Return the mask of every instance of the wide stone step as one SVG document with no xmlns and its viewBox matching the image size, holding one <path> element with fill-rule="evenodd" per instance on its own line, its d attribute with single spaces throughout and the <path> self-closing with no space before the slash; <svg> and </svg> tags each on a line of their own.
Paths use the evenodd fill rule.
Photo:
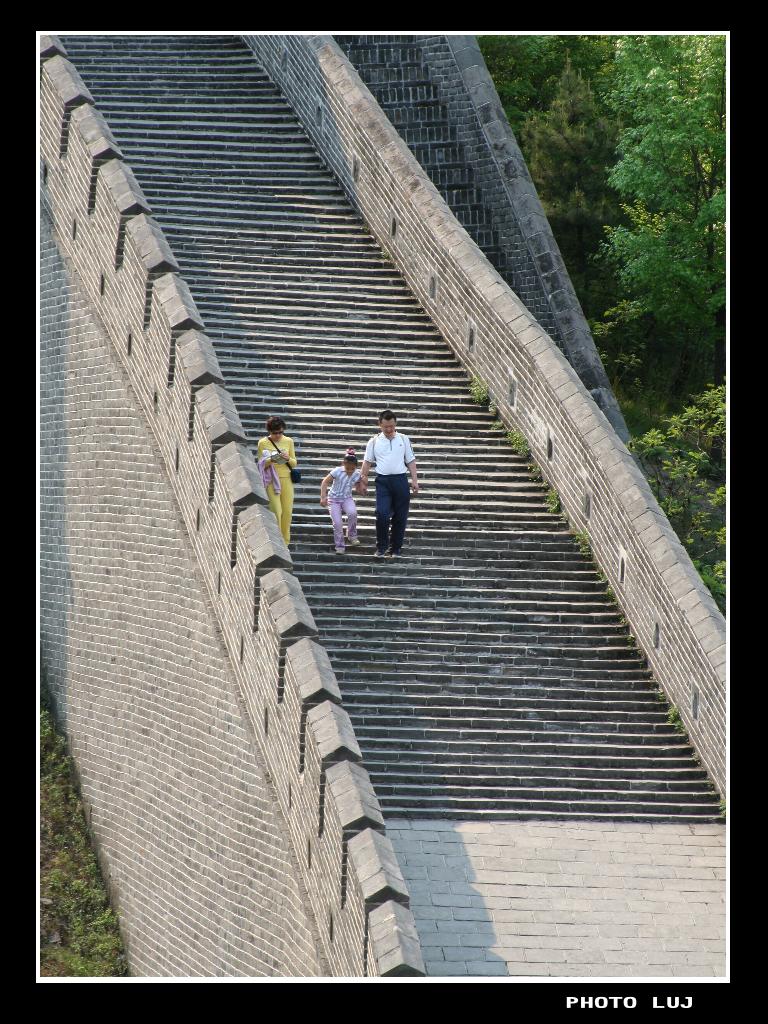
<svg viewBox="0 0 768 1024">
<path fill-rule="evenodd" d="M 408 549 L 404 547 L 402 561 L 409 566 L 408 571 L 435 570 L 440 572 L 467 573 L 478 569 L 485 572 L 499 572 L 499 582 L 513 578 L 511 573 L 530 570 L 547 573 L 550 580 L 552 573 L 578 574 L 589 573 L 590 579 L 594 579 L 594 567 L 580 552 L 522 551 L 516 557 L 503 560 L 487 560 L 482 558 L 464 557 L 462 553 L 423 554 L 414 559 L 408 559 Z M 381 571 L 380 559 L 372 563 L 367 556 L 356 563 L 348 558 L 342 563 L 307 543 L 305 552 L 297 551 L 292 541 L 291 552 L 298 573 L 306 568 L 311 571 L 327 572 L 332 562 L 343 575 L 348 571 L 359 571 L 368 574 Z M 400 579 L 403 564 L 386 562 L 394 577 Z M 376 580 L 388 580 L 386 576 L 377 575 Z M 369 539 L 373 543 L 374 538 L 373 531 Z"/>
<path fill-rule="evenodd" d="M 661 804 L 668 808 L 684 805 L 688 814 L 699 808 L 711 814 L 717 812 L 717 801 L 711 792 L 682 791 L 605 788 L 582 789 L 568 784 L 531 786 L 523 782 L 495 787 L 480 784 L 468 779 L 456 779 L 453 785 L 448 779 L 441 785 L 433 787 L 429 784 L 409 783 L 401 778 L 394 782 L 388 778 L 375 778 L 375 784 L 380 800 L 416 801 L 421 799 L 472 800 L 497 808 L 507 807 L 516 808 L 541 806 L 554 811 L 556 805 L 565 804 L 568 809 L 607 811 L 615 802 L 621 804 L 624 810 L 654 810 Z"/>
<path fill-rule="evenodd" d="M 421 683 L 432 688 L 437 679 L 439 693 L 460 693 L 469 687 L 479 693 L 504 693 L 511 686 L 546 686 L 548 691 L 556 692 L 562 688 L 601 691 L 614 688 L 619 696 L 628 689 L 656 698 L 656 691 L 651 690 L 651 672 L 640 664 L 623 665 L 604 662 L 592 667 L 572 661 L 567 669 L 545 663 L 529 666 L 519 666 L 498 660 L 486 662 L 449 663 L 440 653 L 430 656 L 429 652 L 418 652 L 421 656 L 418 661 L 407 662 L 401 658 L 394 661 L 361 660 L 357 666 L 350 652 L 343 650 L 333 651 L 329 648 L 337 676 L 342 681 L 351 680 L 353 687 L 364 686 L 367 679 L 375 689 L 382 684 L 404 680 L 416 691 Z"/>
<path fill-rule="evenodd" d="M 403 751 L 416 751 L 433 760 L 446 754 L 451 756 L 460 751 L 466 754 L 536 754 L 560 756 L 567 753 L 583 757 L 611 757 L 621 759 L 625 751 L 631 759 L 639 752 L 655 759 L 680 756 L 692 752 L 684 736 L 634 735 L 630 737 L 612 734 L 549 731 L 529 729 L 488 730 L 477 728 L 470 730 L 466 737 L 455 736 L 450 730 L 436 728 L 423 729 L 400 727 L 389 732 L 366 723 L 355 722 L 355 731 L 365 759 L 366 750 L 396 749 Z"/>
<path fill-rule="evenodd" d="M 490 596 L 481 592 L 471 595 L 464 591 L 442 595 L 434 593 L 431 589 L 418 587 L 409 582 L 407 586 L 390 586 L 380 591 L 369 590 L 365 596 L 370 608 L 392 608 L 398 611 L 415 610 L 436 610 L 473 616 L 542 608 L 547 610 L 609 613 L 619 616 L 618 608 L 604 595 L 586 593 L 582 594 L 555 592 L 540 589 Z M 327 587 L 321 582 L 311 586 L 303 576 L 302 583 L 306 594 L 314 594 L 323 601 L 329 610 L 338 611 L 345 609 L 360 611 L 360 593 L 350 593 L 348 584 Z"/>
<path fill-rule="evenodd" d="M 548 785 L 564 783 L 582 790 L 624 790 L 641 792 L 704 793 L 714 796 L 705 771 L 667 767 L 655 769 L 583 768 L 534 764 L 518 765 L 513 758 L 499 763 L 478 766 L 471 764 L 455 764 L 442 759 L 440 764 L 431 764 L 413 759 L 400 762 L 396 767 L 388 761 L 378 761 L 375 756 L 366 758 L 366 767 L 372 777 L 394 786 L 402 782 L 410 785 L 417 779 L 427 784 L 446 782 L 456 784 L 464 780 L 495 789 L 509 785 Z"/>
<path fill-rule="evenodd" d="M 583 714 L 584 720 L 638 723 L 667 723 L 667 706 L 658 701 L 597 700 L 587 694 L 569 700 L 549 694 L 540 698 L 530 694 L 511 696 L 504 694 L 489 695 L 440 693 L 420 694 L 409 690 L 405 684 L 397 688 L 391 686 L 389 678 L 385 676 L 377 689 L 361 690 L 353 684 L 343 683 L 343 699 L 360 714 L 395 713 L 403 715 L 421 715 L 434 713 L 439 717 L 497 717 L 507 714 L 534 719 L 580 721 Z"/>
<path fill-rule="evenodd" d="M 579 822 L 633 822 L 691 824 L 722 823 L 722 815 L 705 814 L 699 815 L 678 809 L 658 814 L 644 814 L 615 810 L 610 810 L 603 813 L 567 811 L 561 808 L 549 811 L 539 809 L 531 810 L 500 809 L 471 806 L 455 800 L 448 807 L 439 798 L 428 805 L 397 802 L 392 798 L 386 804 L 382 803 L 384 817 L 395 822 L 402 818 L 467 820 L 513 822 L 573 820 Z"/>
<path fill-rule="evenodd" d="M 589 732 L 651 733 L 670 736 L 674 731 L 662 710 L 654 711 L 645 708 L 634 712 L 605 708 L 597 710 L 588 708 L 585 702 L 578 702 L 571 708 L 540 706 L 531 701 L 507 701 L 502 705 L 481 705 L 466 698 L 456 698 L 449 704 L 446 696 L 406 700 L 402 694 L 396 699 L 377 696 L 377 700 L 363 700 L 361 695 L 351 696 L 345 688 L 344 695 L 347 705 L 358 719 L 377 726 L 413 726 L 438 725 L 445 728 L 472 728 L 476 722 L 489 729 L 520 728 L 529 723 L 543 729 L 552 730 L 560 727 Z"/>
<path fill-rule="evenodd" d="M 557 635 L 567 631 L 555 628 L 562 624 L 575 635 L 623 646 L 627 644 L 626 625 L 622 623 L 619 611 L 607 603 L 596 606 L 588 604 L 560 604 L 554 601 L 516 599 L 499 608 L 493 609 L 479 605 L 463 607 L 458 602 L 433 604 L 427 600 L 400 601 L 372 595 L 366 608 L 369 619 L 365 619 L 357 603 L 337 596 L 332 598 L 314 592 L 311 599 L 316 608 L 316 618 L 332 627 L 335 618 L 359 628 L 361 622 L 374 622 L 384 628 L 392 621 L 399 629 L 407 624 L 413 628 L 433 627 L 438 624 L 448 632 L 461 631 L 475 632 L 485 637 L 502 634 L 511 629 L 518 633 L 530 633 L 542 638 L 547 631 Z"/>
<path fill-rule="evenodd" d="M 385 665 L 387 657 L 402 665 L 444 659 L 446 672 L 455 666 L 459 672 L 473 665 L 524 666 L 529 671 L 538 664 L 556 668 L 559 673 L 570 667 L 591 670 L 598 668 L 606 669 L 612 673 L 617 669 L 635 669 L 644 667 L 639 658 L 626 647 L 616 646 L 591 647 L 577 644 L 566 645 L 564 641 L 574 638 L 556 634 L 545 643 L 539 634 L 531 634 L 531 641 L 514 642 L 516 638 L 509 630 L 478 639 L 477 634 L 457 631 L 445 634 L 438 639 L 429 631 L 411 629 L 399 631 L 393 640 L 392 629 L 357 629 L 346 624 L 336 628 L 324 623 L 322 631 L 322 640 L 332 657 L 342 659 L 345 652 L 354 652 L 361 663 L 373 661 Z M 491 643 L 494 650 L 487 649 Z"/>
<path fill-rule="evenodd" d="M 431 671 L 423 668 L 413 671 L 394 665 L 379 670 L 374 666 L 355 667 L 350 658 L 347 663 L 341 663 L 337 675 L 345 701 L 362 706 L 406 702 L 414 706 L 430 707 L 431 703 L 443 700 L 457 700 L 491 709 L 538 707 L 560 709 L 610 710 L 653 714 L 666 707 L 644 677 L 627 680 L 588 679 L 527 677 L 520 674 L 491 676 L 487 673 L 466 671 L 446 672 L 446 666 L 434 666 Z"/>
<path fill-rule="evenodd" d="M 379 87 L 388 86 L 395 88 L 400 85 L 408 85 L 412 87 L 426 87 L 432 84 L 425 75 L 423 67 L 419 63 L 414 62 L 395 66 L 385 63 L 366 63 L 363 81 L 378 99 Z"/>
<path fill-rule="evenodd" d="M 347 594 L 354 589 L 362 596 L 368 597 L 367 586 L 375 586 L 381 597 L 408 598 L 417 592 L 434 601 L 457 600 L 470 604 L 486 603 L 489 608 L 508 599 L 510 591 L 508 586 L 503 586 L 499 580 L 489 576 L 478 580 L 470 577 L 454 581 L 442 574 L 416 576 L 410 572 L 406 580 L 398 578 L 391 581 L 374 581 L 368 572 L 354 572 L 336 573 L 329 579 L 327 571 L 312 571 L 304 565 L 298 570 L 305 593 L 331 598 L 336 594 Z M 545 582 L 539 577 L 518 577 L 513 581 L 514 593 L 527 594 L 533 591 L 567 594 L 575 599 L 605 593 L 605 585 L 596 579 L 592 581 L 557 579 Z"/>
</svg>

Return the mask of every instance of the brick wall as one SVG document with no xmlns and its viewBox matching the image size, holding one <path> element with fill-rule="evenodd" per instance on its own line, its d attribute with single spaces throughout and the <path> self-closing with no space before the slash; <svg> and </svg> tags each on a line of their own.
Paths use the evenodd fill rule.
<svg viewBox="0 0 768 1024">
<path fill-rule="evenodd" d="M 41 97 L 43 198 L 59 257 L 67 261 L 69 283 L 60 271 L 45 275 L 54 343 L 47 347 L 45 500 L 51 512 L 44 532 L 43 573 L 52 582 L 44 610 L 43 661 L 85 782 L 108 873 L 119 870 L 153 888 L 115 884 L 125 929 L 153 932 L 155 946 L 128 954 L 141 973 L 184 974 L 189 962 L 176 953 L 174 932 L 165 923 L 176 915 L 186 918 L 198 973 L 250 973 L 251 964 L 239 966 L 240 946 L 264 951 L 259 974 L 421 975 L 423 965 L 405 888 L 336 683 L 272 513 L 210 341 L 162 232 L 79 76 L 54 37 L 42 37 Z M 225 927 L 203 929 L 212 901 L 189 904 L 189 879 L 203 876 L 214 886 L 228 886 L 216 859 L 227 859 L 240 887 L 275 890 L 275 913 L 254 909 L 251 930 L 241 929 L 234 954 Z M 215 826 L 235 777 L 263 819 L 256 855 L 245 829 L 217 835 Z M 249 728 L 256 747 L 232 746 L 226 768 L 196 761 L 195 744 L 219 746 L 219 732 L 245 736 Z M 156 448 L 154 469 L 163 468 L 165 506 L 145 480 L 151 465 L 137 447 L 139 436 Z M 105 380 L 105 356 L 95 339 L 102 331 L 126 383 L 120 395 Z M 113 836 L 99 823 L 115 793 L 130 830 Z M 196 578 L 166 551 L 173 536 L 181 552 L 186 535 Z M 227 657 L 209 679 L 212 636 L 221 638 Z M 73 303 L 77 280 L 77 324 L 91 318 L 81 337 L 59 308 Z M 191 852 L 184 836 L 197 835 L 201 814 L 214 823 Z M 259 759 L 274 782 L 274 804 L 260 785 Z M 120 699 L 119 659 L 132 683 L 124 701 Z M 163 863 L 178 846 L 173 889 Z M 106 738 L 118 734 L 135 754 L 124 756 Z M 82 537 L 69 534 L 78 516 L 88 524 Z M 77 349 L 80 365 L 69 364 L 69 343 Z M 167 773 L 166 791 L 157 785 L 161 765 Z M 314 918 L 319 953 L 308 938 Z M 91 675 L 100 678 L 101 691 L 91 691 Z M 111 402 L 97 417 L 101 394 Z M 75 598 L 84 616 L 71 614 Z M 178 689 L 170 703 L 171 678 Z"/>
<path fill-rule="evenodd" d="M 161 465 L 105 336 L 66 270 L 44 216 L 42 225 L 41 440 L 41 610 L 43 666 L 77 763 L 85 799 L 125 935 L 131 971 L 139 975 L 319 975 L 323 973 L 296 866 L 263 771 L 259 768 L 253 732 L 239 705 L 225 651 L 213 625 L 189 546 L 179 529 L 178 512 Z"/>
<path fill-rule="evenodd" d="M 631 456 L 564 356 L 470 239 L 335 42 L 328 36 L 245 36 L 258 59 L 289 100 L 329 167 L 468 371 L 486 380 L 502 419 L 525 435 L 547 481 L 558 490 L 574 529 L 588 532 L 595 557 L 608 579 L 660 685 L 679 710 L 686 729 L 718 789 L 725 793 L 725 622 Z M 567 309 L 569 296 L 552 294 L 553 305 Z M 530 210 L 532 228 L 539 215 Z"/>
</svg>

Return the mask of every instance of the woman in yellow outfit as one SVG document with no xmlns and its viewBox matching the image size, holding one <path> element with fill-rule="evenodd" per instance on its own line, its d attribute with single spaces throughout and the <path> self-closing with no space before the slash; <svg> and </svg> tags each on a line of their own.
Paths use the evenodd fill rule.
<svg viewBox="0 0 768 1024">
<path fill-rule="evenodd" d="M 281 417 L 273 416 L 266 421 L 268 436 L 259 440 L 257 448 L 257 461 L 265 484 L 270 506 L 276 517 L 286 544 L 290 542 L 290 531 L 294 497 L 294 487 L 289 471 L 297 465 L 293 440 L 284 433 L 286 423 Z"/>
</svg>

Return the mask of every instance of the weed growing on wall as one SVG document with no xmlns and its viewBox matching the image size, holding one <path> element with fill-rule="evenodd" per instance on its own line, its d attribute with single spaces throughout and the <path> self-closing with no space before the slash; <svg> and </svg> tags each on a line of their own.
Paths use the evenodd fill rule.
<svg viewBox="0 0 768 1024">
<path fill-rule="evenodd" d="M 512 449 L 519 455 L 524 458 L 530 457 L 531 452 L 527 441 L 524 436 L 518 431 L 513 429 L 507 431 L 506 440 Z"/>
<path fill-rule="evenodd" d="M 578 545 L 581 555 L 594 562 L 594 556 L 591 547 L 590 539 L 588 533 L 584 531 L 576 531 L 571 534 Z"/>
<path fill-rule="evenodd" d="M 686 730 L 681 718 L 678 706 L 671 704 L 668 711 L 667 718 L 667 722 L 674 727 L 677 732 L 684 734 Z"/>
<path fill-rule="evenodd" d="M 469 386 L 470 393 L 474 402 L 480 405 L 485 406 L 489 404 L 489 388 L 486 382 L 477 376 L 473 376 Z"/>
<path fill-rule="evenodd" d="M 74 780 L 72 765 L 62 736 L 57 733 L 49 707 L 44 700 L 40 718 L 41 777 L 40 782 L 41 814 L 41 955 L 40 972 L 42 976 L 77 977 L 122 976 L 128 974 L 115 914 L 111 909 L 96 857 L 90 843 L 84 812 Z"/>
<path fill-rule="evenodd" d="M 546 498 L 546 502 L 548 510 L 551 514 L 560 514 L 562 511 L 561 499 L 558 493 L 554 488 L 550 488 L 547 493 Z"/>
</svg>

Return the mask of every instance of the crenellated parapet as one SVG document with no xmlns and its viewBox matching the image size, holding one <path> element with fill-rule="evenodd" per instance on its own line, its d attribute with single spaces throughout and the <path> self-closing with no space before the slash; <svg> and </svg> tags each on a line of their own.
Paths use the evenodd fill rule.
<svg viewBox="0 0 768 1024">
<path fill-rule="evenodd" d="M 335 976 L 423 975 L 424 967 L 406 890 L 355 735 L 326 653 L 317 641 L 317 630 L 267 498 L 241 422 L 201 318 L 162 230 L 86 87 L 55 37 L 42 37 L 41 96 L 43 195 L 61 250 L 69 260 L 95 313 L 106 329 L 158 447 L 212 604 L 236 679 L 278 799 L 317 925 L 323 952 Z"/>
</svg>

